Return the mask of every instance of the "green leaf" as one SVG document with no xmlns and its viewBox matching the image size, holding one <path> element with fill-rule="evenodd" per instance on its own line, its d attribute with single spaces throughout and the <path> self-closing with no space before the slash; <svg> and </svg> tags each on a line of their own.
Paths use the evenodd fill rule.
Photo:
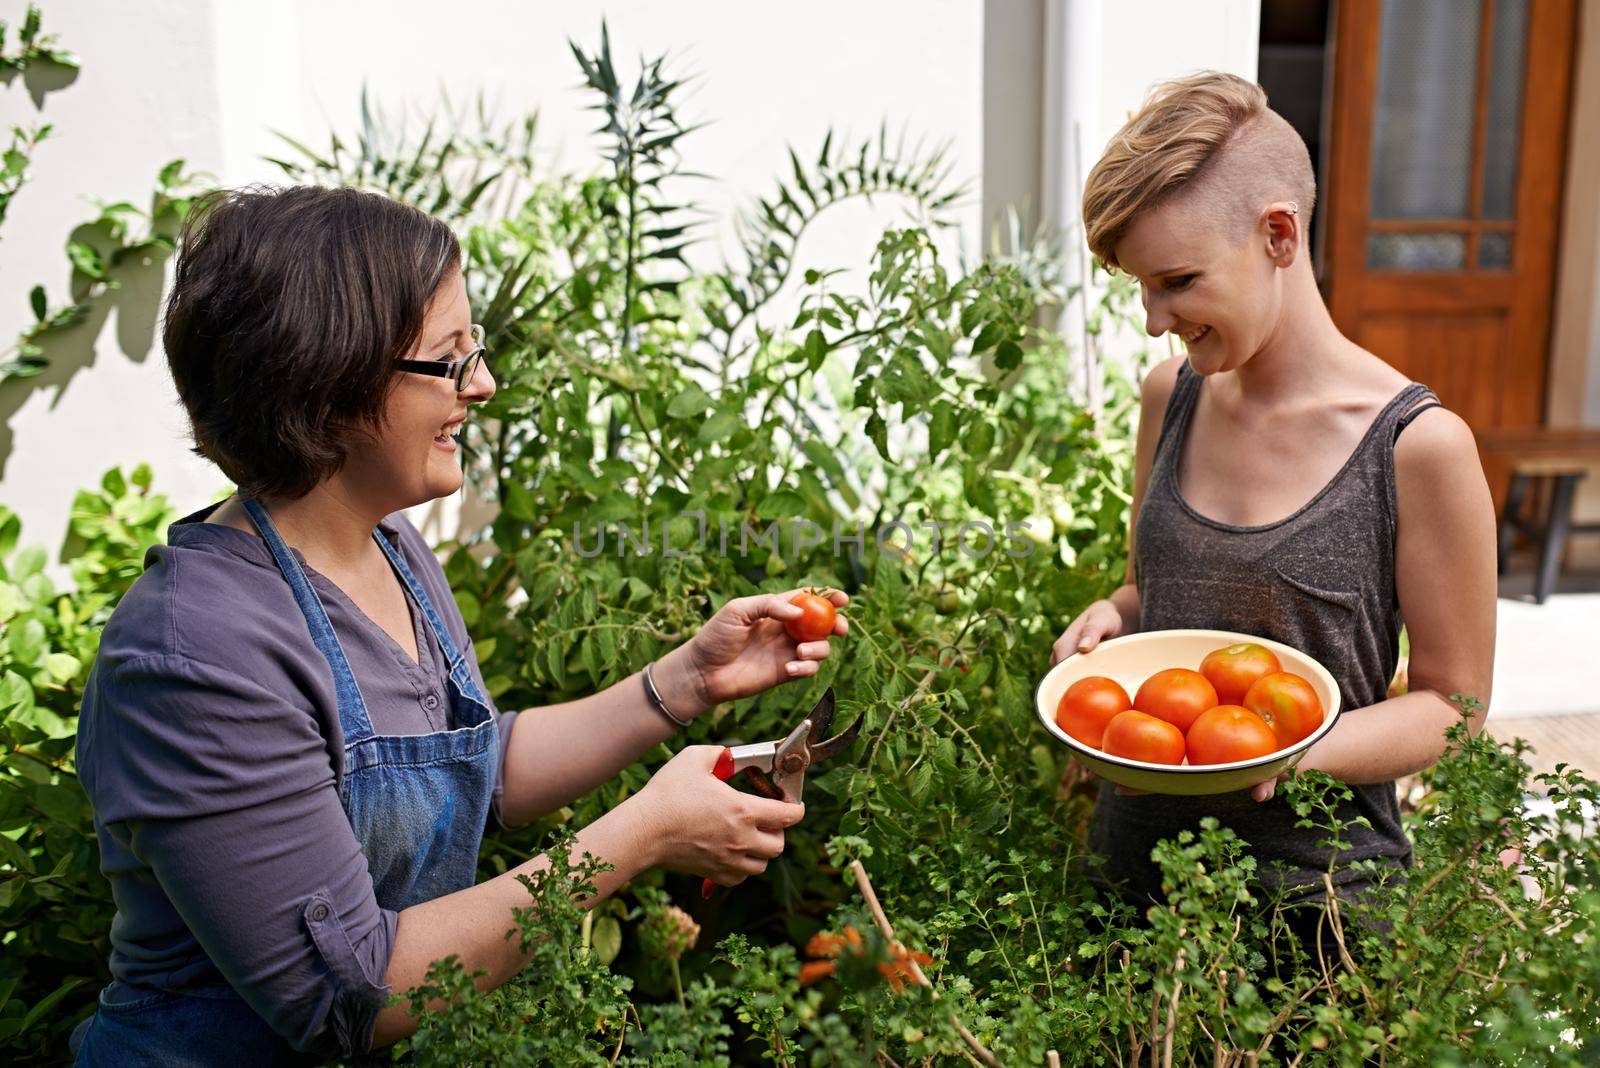
<svg viewBox="0 0 1600 1068">
<path fill-rule="evenodd" d="M 819 329 L 812 329 L 807 335 L 801 350 L 808 365 L 814 370 L 820 366 L 828 351 L 829 347 L 823 334 Z"/>
<path fill-rule="evenodd" d="M 67 682 L 78 675 L 82 667 L 81 662 L 75 657 L 69 654 L 57 652 L 47 655 L 44 660 L 44 666 L 47 672 L 59 682 Z"/>
<path fill-rule="evenodd" d="M 701 444 L 709 444 L 723 440 L 744 424 L 738 413 L 724 409 L 719 409 L 711 414 L 701 426 L 696 439 Z"/>
<path fill-rule="evenodd" d="M 5 645 L 17 666 L 30 670 L 37 665 L 45 649 L 47 637 L 43 623 L 38 618 L 23 618 L 21 625 L 13 625 L 8 628 Z"/>
<path fill-rule="evenodd" d="M 531 492 L 514 478 L 503 482 L 502 489 L 504 498 L 503 503 L 506 513 L 513 518 L 524 521 L 531 521 L 537 518 L 538 512 L 536 500 Z"/>
<path fill-rule="evenodd" d="M 25 1032 L 41 1019 L 70 992 L 86 981 L 81 976 L 67 980 L 30 1009 L 24 1019 L 20 1031 Z"/>
<path fill-rule="evenodd" d="M 869 414 L 865 428 L 869 438 L 873 443 L 879 454 L 884 460 L 892 462 L 889 452 L 887 437 L 887 424 L 876 410 Z"/>
<path fill-rule="evenodd" d="M 605 914 L 594 921 L 591 944 L 600 962 L 609 965 L 618 955 L 621 949 L 622 933 L 620 924 L 616 917 Z"/>
<path fill-rule="evenodd" d="M 20 520 L 13 511 L 0 504 L 0 560 L 10 555 L 15 549 L 20 533 Z"/>
<path fill-rule="evenodd" d="M 0 833 L 0 856 L 9 861 L 17 870 L 30 876 L 36 874 L 36 867 L 29 853 L 25 850 L 14 840 L 7 835 Z"/>
<path fill-rule="evenodd" d="M 88 805 L 87 799 L 82 790 L 75 785 L 57 784 L 46 784 L 35 788 L 33 798 L 35 805 L 49 818 L 68 825 L 76 825 L 86 813 Z"/>
<path fill-rule="evenodd" d="M 20 551 L 15 558 L 10 570 L 12 580 L 19 583 L 31 576 L 41 573 L 47 562 L 46 551 L 40 546 L 30 546 Z"/>
<path fill-rule="evenodd" d="M 79 272 L 93 279 L 103 279 L 105 275 L 105 263 L 99 252 L 84 242 L 70 242 L 66 248 L 69 260 Z"/>
<path fill-rule="evenodd" d="M 772 520 L 803 516 L 808 512 L 806 500 L 793 490 L 781 489 L 764 497 L 756 509 L 758 518 Z"/>
<path fill-rule="evenodd" d="M 668 416 L 679 419 L 686 419 L 698 416 L 712 407 L 713 399 L 697 384 L 692 384 L 671 400 L 668 406 Z"/>
<path fill-rule="evenodd" d="M 995 366 L 1001 370 L 1013 370 L 1021 364 L 1022 352 L 1020 347 L 1014 340 L 1006 339 L 998 345 L 994 359 Z"/>
<path fill-rule="evenodd" d="M 930 459 L 936 459 L 954 441 L 959 424 L 959 418 L 953 405 L 942 400 L 935 403 L 930 410 L 928 429 Z"/>
<path fill-rule="evenodd" d="M 30 292 L 30 305 L 37 321 L 43 322 L 47 318 L 48 308 L 46 292 L 42 285 L 35 285 Z"/>
</svg>

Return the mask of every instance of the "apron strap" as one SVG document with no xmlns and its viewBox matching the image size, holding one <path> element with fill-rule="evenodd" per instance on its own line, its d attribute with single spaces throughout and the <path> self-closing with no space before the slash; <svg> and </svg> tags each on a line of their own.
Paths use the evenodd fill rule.
<svg viewBox="0 0 1600 1068">
<path fill-rule="evenodd" d="M 346 747 L 365 740 L 376 734 L 347 658 L 324 608 L 301 566 L 282 538 L 267 512 L 256 500 L 245 498 L 241 503 L 260 533 L 285 577 L 306 621 L 313 642 L 329 664 L 335 683 L 338 713 Z"/>
<path fill-rule="evenodd" d="M 487 706 L 487 699 L 480 691 L 463 654 L 456 645 L 429 597 L 399 552 L 381 532 L 375 531 L 374 536 L 401 579 L 421 608 L 448 665 L 447 671 L 468 697 Z"/>
</svg>

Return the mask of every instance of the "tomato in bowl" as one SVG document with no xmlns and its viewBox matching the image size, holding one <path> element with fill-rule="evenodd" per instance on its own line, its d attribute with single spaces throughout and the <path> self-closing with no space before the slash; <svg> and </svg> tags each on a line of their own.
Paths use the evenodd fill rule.
<svg viewBox="0 0 1600 1068">
<path fill-rule="evenodd" d="M 1036 689 L 1036 711 L 1045 728 L 1094 774 L 1132 789 L 1175 795 L 1202 795 L 1238 791 L 1279 775 L 1331 729 L 1341 708 L 1338 686 L 1327 669 L 1313 658 L 1289 646 L 1260 637 L 1234 632 L 1210 630 L 1170 630 L 1139 633 L 1107 640 L 1088 653 L 1075 653 L 1051 668 Z M 1310 732 L 1284 744 L 1267 754 L 1219 763 L 1161 763 L 1114 755 L 1071 735 L 1057 723 L 1058 710 L 1069 687 L 1080 680 L 1096 677 L 1111 679 L 1132 695 L 1154 675 L 1178 668 L 1196 671 L 1211 652 L 1242 643 L 1255 643 L 1274 654 L 1282 671 L 1305 680 L 1321 707 L 1322 719 Z"/>
</svg>

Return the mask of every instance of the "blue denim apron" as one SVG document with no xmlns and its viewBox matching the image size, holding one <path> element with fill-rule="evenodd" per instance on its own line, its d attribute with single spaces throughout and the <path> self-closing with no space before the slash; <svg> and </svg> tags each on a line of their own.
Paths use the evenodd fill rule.
<svg viewBox="0 0 1600 1068">
<path fill-rule="evenodd" d="M 324 608 L 301 567 L 261 505 L 248 499 L 243 504 L 288 582 L 315 643 L 332 670 L 344 743 L 344 769 L 339 784 L 340 799 L 368 863 L 379 906 L 395 911 L 466 888 L 475 882 L 476 860 L 491 801 L 499 753 L 498 730 L 488 702 L 422 586 L 389 540 L 375 529 L 374 538 L 423 612 L 447 664 L 453 729 L 428 735 L 386 736 L 375 734 L 356 681 Z M 226 984 L 181 992 L 144 989 L 115 981 L 101 993 L 97 1012 L 74 1035 L 78 1068 L 157 1066 L 268 1065 L 313 1063 L 318 1059 L 296 1052 Z"/>
</svg>

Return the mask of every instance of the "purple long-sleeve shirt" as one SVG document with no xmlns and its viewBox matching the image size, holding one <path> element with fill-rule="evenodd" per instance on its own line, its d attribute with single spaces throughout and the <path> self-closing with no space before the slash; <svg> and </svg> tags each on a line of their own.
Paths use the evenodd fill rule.
<svg viewBox="0 0 1600 1068">
<path fill-rule="evenodd" d="M 180 991 L 227 983 L 298 1050 L 346 1056 L 366 1050 L 388 989 L 383 981 L 395 937 L 397 914 L 378 906 L 364 856 L 339 801 L 336 783 L 344 755 L 331 672 L 266 544 L 252 533 L 205 522 L 209 507 L 172 525 L 168 545 L 150 550 L 144 573 L 124 597 L 105 629 L 82 705 L 77 760 L 81 778 L 94 807 L 101 857 L 118 908 L 111 931 L 113 976 L 138 987 Z M 451 728 L 444 659 L 421 613 L 408 596 L 421 662 L 417 663 L 328 579 L 305 567 L 350 663 L 376 732 L 391 735 L 428 734 Z M 417 530 L 398 512 L 380 524 L 412 568 L 483 687 L 475 654 L 442 570 Z M 307 901 L 318 894 L 333 904 L 333 921 L 345 937 L 314 944 L 301 917 Z M 506 746 L 516 713 L 498 713 L 501 755 L 492 809 L 498 817 Z"/>
</svg>

